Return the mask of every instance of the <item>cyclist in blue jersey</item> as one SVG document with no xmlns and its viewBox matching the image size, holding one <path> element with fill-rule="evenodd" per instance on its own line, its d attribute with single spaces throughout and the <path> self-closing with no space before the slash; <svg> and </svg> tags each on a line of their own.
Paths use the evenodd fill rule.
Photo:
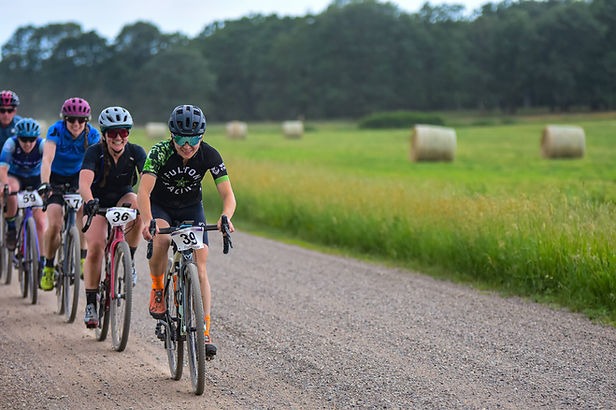
<svg viewBox="0 0 616 410">
<path fill-rule="evenodd" d="M 171 226 L 174 221 L 192 220 L 195 224 L 204 226 L 206 222 L 202 199 L 202 181 L 208 171 L 212 176 L 218 192 L 222 200 L 222 214 L 228 216 L 230 232 L 235 231 L 231 220 L 237 204 L 222 157 L 217 150 L 202 140 L 206 127 L 206 120 L 201 108 L 190 105 L 180 105 L 172 111 L 168 124 L 172 137 L 155 144 L 149 152 L 144 166 L 138 191 L 138 204 L 142 219 L 146 225 L 141 232 L 145 240 L 153 240 L 153 252 L 149 264 L 152 283 L 150 298 L 150 314 L 155 318 L 163 318 L 166 310 L 164 295 L 164 273 L 167 266 L 168 250 L 170 243 L 170 235 L 155 235 L 153 239 L 149 230 L 149 222 L 154 219 L 158 229 Z M 204 230 L 203 240 L 205 247 L 195 251 L 195 261 L 198 271 L 204 308 L 206 356 L 210 359 L 216 354 L 216 347 L 212 342 L 210 331 L 210 309 L 211 291 L 206 268 L 208 253 L 208 232 Z M 221 229 L 221 217 L 217 223 Z"/>
<path fill-rule="evenodd" d="M 27 187 L 37 188 L 41 181 L 40 176 L 43 153 L 43 140 L 40 136 L 40 124 L 31 118 L 25 118 L 16 123 L 16 136 L 8 139 L 0 154 L 0 186 L 8 184 L 11 192 L 16 192 Z M 8 227 L 6 243 L 8 250 L 14 250 L 16 245 L 16 225 L 15 220 L 18 209 L 16 196 L 12 195 L 7 200 L 7 223 Z M 33 213 L 37 229 L 39 243 L 41 243 L 45 225 L 45 219 L 41 208 L 34 208 Z"/>
<path fill-rule="evenodd" d="M 116 106 L 104 109 L 98 117 L 102 138 L 100 142 L 89 147 L 86 152 L 79 178 L 79 191 L 85 203 L 84 214 L 88 215 L 92 213 L 96 205 L 95 197 L 100 207 L 109 208 L 128 203 L 133 208 L 137 209 L 137 197 L 132 188 L 136 183 L 146 158 L 145 150 L 140 146 L 128 142 L 129 133 L 133 126 L 133 120 L 129 112 L 124 108 Z M 102 264 L 107 240 L 108 224 L 104 216 L 95 215 L 88 230 L 85 234 L 88 250 L 84 266 L 84 280 L 86 296 L 86 309 L 84 320 L 87 328 L 94 328 L 98 326 L 97 299 Z M 137 277 L 134 265 L 134 255 L 141 238 L 141 219 L 138 215 L 137 219 L 127 224 L 125 228 L 126 238 L 133 262 L 133 287 L 136 283 Z"/>
<path fill-rule="evenodd" d="M 79 186 L 79 175 L 86 149 L 91 145 L 98 143 L 101 137 L 99 132 L 88 123 L 91 111 L 89 103 L 84 99 L 77 97 L 67 99 L 63 104 L 60 114 L 62 118 L 49 128 L 44 146 L 44 151 L 41 172 L 41 191 L 52 191 L 47 201 L 47 223 L 48 227 L 44 234 L 43 254 L 45 258 L 45 265 L 39 286 L 44 290 L 48 291 L 54 288 L 54 268 L 56 252 L 60 244 L 60 236 L 63 220 L 63 197 L 60 190 L 53 188 L 69 183 L 72 190 L 77 191 Z M 80 237 L 82 265 L 86 255 L 85 241 L 79 228 Z M 83 211 L 80 207 L 77 216 L 77 224 L 81 228 Z"/>
<path fill-rule="evenodd" d="M 19 98 L 15 92 L 8 90 L 2 90 L 0 93 L 0 150 L 1 150 L 5 142 L 11 137 L 15 135 L 15 125 L 22 118 L 16 114 L 20 102 Z"/>
</svg>

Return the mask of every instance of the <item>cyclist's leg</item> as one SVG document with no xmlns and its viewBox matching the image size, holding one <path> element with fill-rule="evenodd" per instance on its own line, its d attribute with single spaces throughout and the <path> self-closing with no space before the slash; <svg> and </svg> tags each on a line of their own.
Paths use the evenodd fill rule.
<svg viewBox="0 0 616 410">
<path fill-rule="evenodd" d="M 105 249 L 107 237 L 107 223 L 104 217 L 97 215 L 93 217 L 90 227 L 84 235 L 88 243 L 88 251 L 84 265 L 84 283 L 86 298 L 86 307 L 84 321 L 87 327 L 96 327 L 98 324 L 98 314 L 96 310 L 98 289 L 101 275 L 101 270 Z"/>
<path fill-rule="evenodd" d="M 39 208 L 34 208 L 33 211 L 33 215 L 36 225 L 39 244 L 39 248 L 43 251 L 43 236 L 46 229 L 46 220 L 44 212 Z"/>
<path fill-rule="evenodd" d="M 163 235 L 159 234 L 154 236 L 153 240 L 152 255 L 149 261 L 150 275 L 152 282 L 149 309 L 151 315 L 156 318 L 160 318 L 164 316 L 164 312 L 166 309 L 163 292 L 164 284 L 164 274 L 167 267 L 168 251 L 170 244 L 170 235 Z M 154 203 L 151 203 L 152 216 L 156 221 L 158 229 L 169 227 L 172 220 L 168 212 L 164 209 Z"/>
<path fill-rule="evenodd" d="M 10 195 L 7 200 L 7 210 L 5 215 L 7 223 L 6 245 L 9 250 L 13 250 L 16 246 L 17 234 L 16 218 L 18 209 L 17 208 L 17 197 L 14 195 Z M 8 175 L 8 183 L 10 192 L 17 192 L 20 188 L 20 182 L 14 175 Z"/>
<path fill-rule="evenodd" d="M 43 255 L 45 258 L 45 265 L 43 269 L 43 275 L 41 276 L 40 285 L 42 289 L 48 291 L 53 289 L 55 277 L 55 267 L 54 269 L 56 251 L 60 245 L 60 236 L 63 220 L 63 207 L 57 203 L 48 203 L 46 211 L 47 217 L 47 228 L 44 232 L 43 237 Z"/>
</svg>

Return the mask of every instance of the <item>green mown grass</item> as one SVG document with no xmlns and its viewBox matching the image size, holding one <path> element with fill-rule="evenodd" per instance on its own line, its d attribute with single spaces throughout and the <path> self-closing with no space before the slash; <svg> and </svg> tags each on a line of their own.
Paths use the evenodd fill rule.
<svg viewBox="0 0 616 410">
<path fill-rule="evenodd" d="M 572 119 L 586 130 L 586 154 L 582 160 L 547 160 L 540 157 L 540 133 L 546 124 L 572 122 L 568 117 L 518 118 L 509 125 L 474 126 L 458 118 L 456 159 L 451 163 L 414 163 L 409 160 L 410 130 L 359 130 L 354 124 L 341 122 L 310 124 L 309 130 L 300 140 L 285 139 L 277 124 L 249 124 L 247 140 L 231 140 L 225 137 L 223 125 L 209 126 L 206 139 L 223 154 L 238 200 L 238 209 L 234 220 L 237 227 L 301 241 L 355 256 L 368 258 L 422 271 L 440 277 L 560 305 L 605 322 L 616 323 L 616 260 L 613 256 L 616 202 L 616 143 L 616 116 L 603 116 L 599 118 L 581 117 Z M 210 180 L 205 182 L 205 199 L 213 216 L 219 209 L 219 200 Z"/>
</svg>

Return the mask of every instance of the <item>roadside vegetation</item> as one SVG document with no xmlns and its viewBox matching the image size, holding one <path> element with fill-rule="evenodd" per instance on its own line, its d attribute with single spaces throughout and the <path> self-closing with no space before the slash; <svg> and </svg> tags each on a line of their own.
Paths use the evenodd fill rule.
<svg viewBox="0 0 616 410">
<path fill-rule="evenodd" d="M 356 123 L 334 122 L 311 123 L 302 139 L 285 139 L 276 123 L 249 124 L 248 137 L 242 141 L 226 138 L 223 126 L 210 125 L 206 139 L 222 152 L 238 197 L 238 208 L 235 220 L 239 229 L 306 244 L 331 251 L 414 269 L 442 278 L 562 306 L 603 322 L 616 323 L 615 223 L 616 205 L 616 146 L 612 143 L 616 129 L 616 115 L 603 114 L 599 116 L 541 116 L 517 117 L 514 124 L 486 126 L 461 125 L 475 120 L 445 116 L 447 123 L 458 123 L 456 159 L 450 163 L 409 161 L 410 129 L 382 130 L 360 130 Z M 586 155 L 581 159 L 565 160 L 543 159 L 539 153 L 542 128 L 549 123 L 572 123 L 584 127 L 586 134 Z M 217 204 L 216 194 L 207 180 L 205 203 Z M 490 118 L 488 122 L 503 123 L 502 119 Z"/>
</svg>

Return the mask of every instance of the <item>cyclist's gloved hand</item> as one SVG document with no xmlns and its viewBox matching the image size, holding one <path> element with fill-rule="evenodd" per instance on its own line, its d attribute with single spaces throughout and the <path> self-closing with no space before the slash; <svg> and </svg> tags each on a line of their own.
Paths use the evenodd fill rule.
<svg viewBox="0 0 616 410">
<path fill-rule="evenodd" d="M 98 207 L 98 201 L 97 199 L 93 199 L 89 201 L 84 205 L 84 213 L 87 215 L 91 215 L 95 212 L 97 207 Z"/>
<path fill-rule="evenodd" d="M 39 194 L 43 196 L 44 195 L 51 191 L 51 185 L 48 183 L 43 183 L 41 184 L 40 184 L 37 190 Z"/>
</svg>

